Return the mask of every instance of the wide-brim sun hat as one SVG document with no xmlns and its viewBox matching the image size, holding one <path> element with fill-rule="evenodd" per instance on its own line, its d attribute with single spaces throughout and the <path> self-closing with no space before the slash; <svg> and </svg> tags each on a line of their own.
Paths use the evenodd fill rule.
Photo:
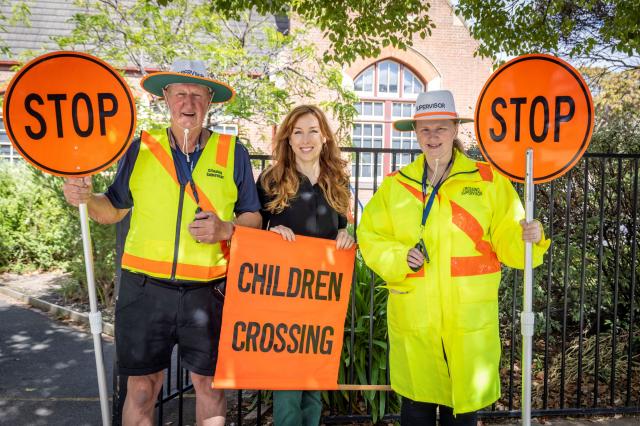
<svg viewBox="0 0 640 426">
<path fill-rule="evenodd" d="M 178 60 L 173 63 L 171 71 L 154 73 L 147 76 L 141 80 L 140 84 L 144 90 L 156 96 L 160 97 L 164 96 L 163 89 L 172 84 L 197 84 L 205 86 L 212 90 L 213 94 L 211 102 L 216 103 L 221 103 L 231 100 L 235 95 L 235 91 L 227 84 L 215 79 L 210 78 L 205 65 L 203 61 L 197 60 Z"/>
<path fill-rule="evenodd" d="M 414 131 L 416 121 L 445 120 L 443 119 L 455 120 L 461 123 L 466 123 L 473 122 L 473 118 L 460 117 L 456 111 L 453 95 L 450 90 L 432 90 L 434 91 L 423 92 L 418 94 L 414 110 L 413 119 L 408 119 L 398 120 L 393 123 L 394 128 L 399 131 Z"/>
</svg>

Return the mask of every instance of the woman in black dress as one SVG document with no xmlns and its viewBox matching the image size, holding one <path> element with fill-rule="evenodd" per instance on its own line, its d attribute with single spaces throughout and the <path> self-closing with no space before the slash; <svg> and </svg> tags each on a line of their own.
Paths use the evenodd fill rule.
<svg viewBox="0 0 640 426">
<path fill-rule="evenodd" d="M 275 138 L 273 155 L 274 163 L 259 176 L 257 184 L 263 220 L 263 228 L 279 234 L 287 241 L 294 241 L 297 235 L 315 237 L 335 240 L 337 249 L 350 249 L 355 242 L 347 230 L 347 214 L 350 206 L 349 177 L 347 171 L 347 162 L 343 159 L 325 115 L 318 107 L 311 105 L 301 105 L 290 111 L 281 124 Z M 317 426 L 320 420 L 322 405 L 319 391 L 288 391 L 274 391 L 274 422 L 276 426 Z"/>
</svg>

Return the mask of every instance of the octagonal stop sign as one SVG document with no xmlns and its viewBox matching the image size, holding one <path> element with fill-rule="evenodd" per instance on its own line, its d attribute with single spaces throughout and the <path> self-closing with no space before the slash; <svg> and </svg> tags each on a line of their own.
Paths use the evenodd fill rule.
<svg viewBox="0 0 640 426">
<path fill-rule="evenodd" d="M 571 169 L 586 151 L 592 135 L 594 121 L 593 102 L 589 89 L 578 71 L 560 58 L 543 54 L 534 54 L 518 57 L 506 63 L 493 73 L 483 88 L 477 101 L 475 115 L 475 132 L 482 155 L 500 172 L 512 180 L 522 182 L 525 178 L 525 154 L 528 148 L 533 148 L 533 183 L 542 183 L 558 178 Z"/>
<path fill-rule="evenodd" d="M 3 113 L 7 135 L 18 152 L 31 164 L 47 173 L 60 176 L 89 176 L 107 168 L 116 161 L 125 151 L 132 139 L 136 124 L 135 103 L 129 88 L 123 78 L 108 64 L 88 54 L 77 52 L 53 52 L 33 59 L 15 74 L 6 91 Z"/>
</svg>

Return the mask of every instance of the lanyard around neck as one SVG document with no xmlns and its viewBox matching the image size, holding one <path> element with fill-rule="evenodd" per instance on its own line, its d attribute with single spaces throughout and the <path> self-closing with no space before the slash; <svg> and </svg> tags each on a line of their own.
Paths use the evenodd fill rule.
<svg viewBox="0 0 640 426">
<path fill-rule="evenodd" d="M 192 158 L 191 160 L 187 160 L 188 166 L 186 170 L 188 182 L 193 193 L 194 199 L 198 207 L 196 213 L 200 212 L 202 210 L 199 205 L 199 197 L 197 189 L 192 175 L 195 163 Z M 200 133 L 196 146 L 192 155 L 200 151 L 201 149 L 201 141 L 204 133 L 203 129 Z M 176 147 L 176 151 L 180 151 L 179 146 L 173 134 L 170 129 L 167 129 L 168 134 L 171 141 L 174 145 Z"/>
<path fill-rule="evenodd" d="M 423 208 L 423 212 L 421 226 L 423 229 L 433 204 L 436 195 L 439 189 L 443 183 L 446 172 L 452 164 L 453 160 L 453 155 L 443 172 L 440 178 L 434 187 L 432 184 L 432 191 L 428 200 Z M 423 200 L 426 200 L 427 184 L 427 175 L 428 165 L 425 158 L 424 167 L 422 182 L 422 196 Z"/>
</svg>

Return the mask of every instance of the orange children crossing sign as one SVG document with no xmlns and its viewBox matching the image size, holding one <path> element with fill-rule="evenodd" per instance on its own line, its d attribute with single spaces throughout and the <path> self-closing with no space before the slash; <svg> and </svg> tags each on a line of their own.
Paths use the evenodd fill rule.
<svg viewBox="0 0 640 426">
<path fill-rule="evenodd" d="M 525 154 L 528 148 L 533 149 L 533 183 L 542 183 L 558 178 L 571 169 L 586 151 L 591 138 L 594 122 L 593 102 L 589 89 L 578 71 L 566 62 L 554 56 L 542 54 L 533 54 L 515 58 L 497 69 L 485 84 L 477 101 L 475 115 L 475 133 L 482 154 L 497 170 L 512 180 L 520 182 L 525 181 Z"/>
<path fill-rule="evenodd" d="M 7 134 L 13 145 L 29 163 L 47 173 L 60 176 L 89 176 L 107 168 L 123 154 L 132 139 L 136 123 L 135 105 L 133 97 L 126 82 L 111 66 L 99 59 L 88 54 L 76 52 L 53 52 L 36 58 L 29 62 L 14 76 L 6 90 L 3 114 Z"/>
</svg>

